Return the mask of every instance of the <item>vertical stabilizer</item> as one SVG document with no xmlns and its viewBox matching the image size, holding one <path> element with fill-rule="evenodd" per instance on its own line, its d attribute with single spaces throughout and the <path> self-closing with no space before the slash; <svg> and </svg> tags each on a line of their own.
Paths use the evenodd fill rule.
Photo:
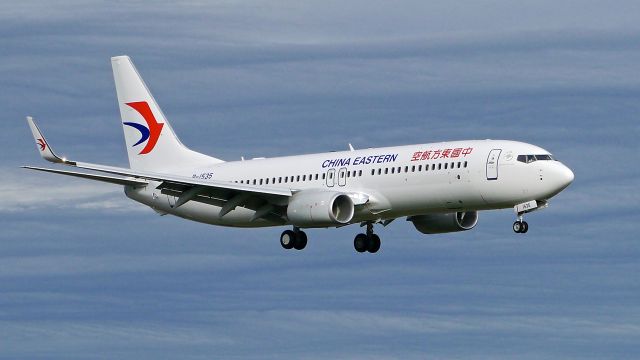
<svg viewBox="0 0 640 360">
<path fill-rule="evenodd" d="M 178 169 L 201 167 L 221 162 L 221 160 L 193 151 L 184 146 L 177 137 L 166 118 L 128 56 L 118 56 L 111 59 L 118 101 L 123 127 L 130 167 L 134 169 L 161 172 Z"/>
</svg>

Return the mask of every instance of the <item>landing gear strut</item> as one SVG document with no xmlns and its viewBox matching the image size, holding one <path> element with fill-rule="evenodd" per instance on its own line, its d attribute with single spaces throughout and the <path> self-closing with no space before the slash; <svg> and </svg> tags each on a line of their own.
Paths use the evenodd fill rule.
<svg viewBox="0 0 640 360">
<path fill-rule="evenodd" d="M 301 250 L 305 248 L 307 244 L 307 236 L 305 232 L 294 226 L 293 230 L 286 230 L 281 234 L 280 239 L 281 246 L 285 249 L 291 249 L 293 248 L 297 250 Z"/>
<path fill-rule="evenodd" d="M 367 251 L 371 253 L 376 253 L 380 249 L 381 243 L 379 236 L 373 233 L 373 222 L 367 222 L 366 226 L 367 226 L 366 234 L 362 233 L 358 234 L 354 239 L 354 247 L 357 252 L 361 253 Z"/>
</svg>

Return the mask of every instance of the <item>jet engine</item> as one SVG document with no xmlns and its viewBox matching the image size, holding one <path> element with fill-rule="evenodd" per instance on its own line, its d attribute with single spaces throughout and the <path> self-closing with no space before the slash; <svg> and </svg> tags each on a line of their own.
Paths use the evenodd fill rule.
<svg viewBox="0 0 640 360">
<path fill-rule="evenodd" d="M 433 234 L 453 232 L 470 230 L 478 223 L 478 211 L 469 211 L 467 212 L 461 212 L 437 214 L 429 214 L 413 216 L 407 218 L 408 221 L 412 221 L 416 229 L 423 234 Z"/>
<path fill-rule="evenodd" d="M 292 225 L 302 227 L 327 227 L 346 224 L 353 218 L 354 212 L 354 204 L 352 200 L 348 195 L 338 192 L 326 191 L 306 190 L 295 194 L 290 198 L 287 210 L 287 217 Z"/>
</svg>

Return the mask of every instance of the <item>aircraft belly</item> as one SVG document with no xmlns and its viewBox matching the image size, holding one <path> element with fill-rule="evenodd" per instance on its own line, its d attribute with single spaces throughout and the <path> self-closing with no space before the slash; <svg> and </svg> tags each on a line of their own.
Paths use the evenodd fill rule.
<svg viewBox="0 0 640 360">
<path fill-rule="evenodd" d="M 157 184 L 152 183 L 145 187 L 137 187 L 125 186 L 125 194 L 131 199 L 153 208 L 157 212 L 163 215 L 170 214 L 187 219 L 208 224 L 215 225 L 235 227 L 255 227 L 276 226 L 281 224 L 273 223 L 263 219 L 256 219 L 252 221 L 255 211 L 241 207 L 238 207 L 221 217 L 219 216 L 221 207 L 194 201 L 190 201 L 177 208 L 174 207 L 176 200 L 174 196 L 162 194 L 156 188 Z"/>
<path fill-rule="evenodd" d="M 420 183 L 409 184 L 403 187 L 387 188 L 384 193 L 385 198 L 391 199 L 391 210 L 384 215 L 405 216 L 420 214 L 437 211 L 458 210 L 471 210 L 482 207 L 486 205 L 482 198 L 480 191 L 467 174 L 463 174 L 458 179 L 458 174 L 452 174 L 448 178 L 445 174 L 435 179 L 424 180 Z"/>
<path fill-rule="evenodd" d="M 193 201 L 190 201 L 176 209 L 172 209 L 169 213 L 196 221 L 213 225 L 236 227 L 259 227 L 280 225 L 281 224 L 272 223 L 263 219 L 258 219 L 251 221 L 256 211 L 241 207 L 238 207 L 221 217 L 219 215 L 222 207 L 216 206 Z"/>
</svg>

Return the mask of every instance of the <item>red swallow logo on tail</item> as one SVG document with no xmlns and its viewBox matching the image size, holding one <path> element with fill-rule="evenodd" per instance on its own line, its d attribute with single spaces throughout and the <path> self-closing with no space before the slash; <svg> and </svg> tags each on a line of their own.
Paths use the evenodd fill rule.
<svg viewBox="0 0 640 360">
<path fill-rule="evenodd" d="M 153 150 L 160 136 L 164 123 L 158 123 L 155 118 L 147 102 L 145 101 L 138 102 L 125 103 L 138 112 L 144 119 L 148 126 L 133 122 L 124 122 L 123 124 L 130 126 L 141 132 L 141 138 L 132 146 L 136 146 L 147 140 L 145 147 L 140 151 L 140 155 L 149 153 Z"/>
<path fill-rule="evenodd" d="M 38 139 L 37 140 L 37 144 L 39 147 L 41 152 L 45 150 L 47 145 L 44 139 L 42 138 Z"/>
</svg>

